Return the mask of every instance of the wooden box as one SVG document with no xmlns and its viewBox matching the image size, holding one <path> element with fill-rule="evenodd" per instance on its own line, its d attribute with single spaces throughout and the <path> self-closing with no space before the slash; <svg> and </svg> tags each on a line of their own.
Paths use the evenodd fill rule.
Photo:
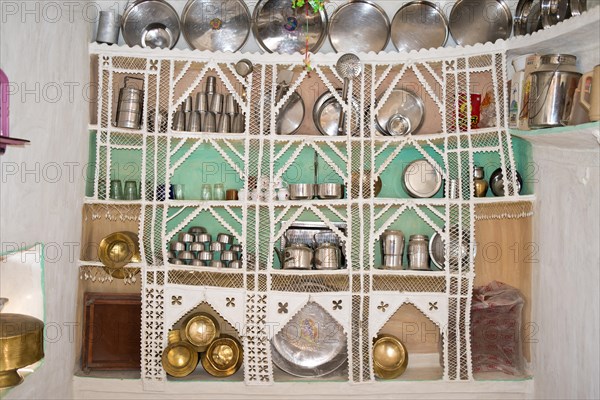
<svg viewBox="0 0 600 400">
<path fill-rule="evenodd" d="M 84 305 L 82 367 L 83 371 L 96 370 L 119 370 L 140 369 L 141 295 L 134 294 L 96 293 L 90 292 L 84 294 Z"/>
</svg>

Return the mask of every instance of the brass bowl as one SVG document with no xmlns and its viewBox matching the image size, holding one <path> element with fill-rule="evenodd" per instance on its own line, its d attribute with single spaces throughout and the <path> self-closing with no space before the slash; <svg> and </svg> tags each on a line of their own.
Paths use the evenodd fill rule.
<svg viewBox="0 0 600 400">
<path fill-rule="evenodd" d="M 0 388 L 15 386 L 21 383 L 23 379 L 16 370 L 32 364 L 44 357 L 43 344 L 43 330 L 44 326 L 43 322 L 36 318 L 27 315 L 7 313 L 2 313 L 0 316 Z"/>
<path fill-rule="evenodd" d="M 237 372 L 241 365 L 243 360 L 241 345 L 237 340 L 230 336 L 224 336 L 213 341 L 209 346 L 205 353 L 201 354 L 201 363 L 205 370 L 211 375 L 217 377 L 225 377 L 230 376 Z"/>
<path fill-rule="evenodd" d="M 203 312 L 199 312 L 191 315 L 186 319 L 180 331 L 181 337 L 182 339 L 187 341 L 195 348 L 197 352 L 204 352 L 215 339 L 219 338 L 220 332 L 220 327 L 218 322 L 215 318 L 208 314 Z"/>
<path fill-rule="evenodd" d="M 198 363 L 198 353 L 194 347 L 190 343 L 183 341 L 168 344 L 163 352 L 161 360 L 163 368 L 167 374 L 176 377 L 185 377 L 194 371 Z"/>
<path fill-rule="evenodd" d="M 119 232 L 115 232 L 103 238 L 100 243 L 98 250 L 98 259 L 105 265 L 104 270 L 113 277 L 119 279 L 123 279 L 128 276 L 137 273 L 140 269 L 135 269 L 132 271 L 126 271 L 123 267 L 132 262 L 141 262 L 141 258 L 139 250 L 138 239 L 138 235 L 132 232 L 123 231 Z"/>
<path fill-rule="evenodd" d="M 373 352 L 374 372 L 377 377 L 383 379 L 393 379 L 398 377 L 403 374 L 407 367 L 408 363 L 408 354 L 405 346 L 399 339 L 394 336 L 385 334 L 387 335 L 379 335 L 373 346 Z"/>
</svg>

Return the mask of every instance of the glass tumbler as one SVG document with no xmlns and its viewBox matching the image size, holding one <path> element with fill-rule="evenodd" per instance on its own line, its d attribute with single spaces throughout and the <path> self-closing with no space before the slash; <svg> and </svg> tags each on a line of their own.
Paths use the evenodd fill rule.
<svg viewBox="0 0 600 400">
<path fill-rule="evenodd" d="M 214 200 L 225 200 L 225 191 L 224 186 L 222 183 L 218 183 L 213 185 L 213 196 Z"/>
<path fill-rule="evenodd" d="M 173 184 L 173 196 L 175 200 L 184 200 L 184 195 L 185 185 L 183 184 Z"/>
<path fill-rule="evenodd" d="M 122 200 L 123 198 L 123 190 L 121 180 L 117 179 L 113 179 L 115 180 L 111 180 L 110 187 L 110 198 L 116 200 Z"/>
<path fill-rule="evenodd" d="M 138 200 L 137 182 L 132 180 L 129 180 L 125 182 L 125 186 L 124 191 L 125 200 Z"/>
<path fill-rule="evenodd" d="M 213 200 L 212 187 L 210 184 L 203 184 L 201 188 L 201 199 L 206 201 L 207 200 Z"/>
</svg>

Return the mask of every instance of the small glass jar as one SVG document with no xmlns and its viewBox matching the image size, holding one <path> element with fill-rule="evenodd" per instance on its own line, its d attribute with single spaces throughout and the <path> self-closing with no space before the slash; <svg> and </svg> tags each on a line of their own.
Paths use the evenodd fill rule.
<svg viewBox="0 0 600 400">
<path fill-rule="evenodd" d="M 225 200 L 225 192 L 224 185 L 221 183 L 217 183 L 213 185 L 213 199 L 216 200 Z"/>
<path fill-rule="evenodd" d="M 213 199 L 212 186 L 211 184 L 203 184 L 201 188 L 201 199 L 205 201 L 211 200 Z"/>
</svg>

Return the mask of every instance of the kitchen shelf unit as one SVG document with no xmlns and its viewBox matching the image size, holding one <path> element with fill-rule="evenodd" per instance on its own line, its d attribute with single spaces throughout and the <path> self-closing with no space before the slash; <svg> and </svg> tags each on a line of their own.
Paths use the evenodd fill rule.
<svg viewBox="0 0 600 400">
<path fill-rule="evenodd" d="M 567 21 L 549 29 L 529 36 L 512 39 L 508 41 L 500 41 L 494 44 L 478 45 L 461 49 L 462 56 L 467 57 L 484 53 L 503 53 L 507 59 L 502 61 L 504 68 L 513 56 L 534 51 L 548 52 L 570 50 L 570 45 L 565 41 L 573 42 L 575 37 L 583 38 L 577 41 L 579 51 L 586 52 L 586 45 L 592 50 L 597 50 L 597 43 L 582 39 L 598 36 L 598 7 L 575 19 Z M 172 51 L 129 49 L 114 47 L 90 45 L 90 54 L 100 54 L 108 60 L 112 57 L 155 59 L 167 61 L 195 59 L 203 61 L 217 59 L 224 63 L 233 63 L 248 54 L 217 54 L 176 50 Z M 158 331 L 154 326 L 144 333 L 150 334 L 151 340 L 142 344 L 153 350 L 143 356 L 143 360 L 148 362 L 140 383 L 141 390 L 155 388 L 176 392 L 181 392 L 186 387 L 193 391 L 194 386 L 183 386 L 173 387 L 174 383 L 166 381 L 164 374 L 156 363 L 158 353 L 166 341 L 165 332 L 167 326 Z M 440 207 L 448 207 L 460 211 L 465 207 L 469 210 L 463 215 L 477 218 L 477 208 L 490 202 L 492 207 L 509 204 L 519 204 L 524 201 L 530 203 L 535 199 L 531 196 L 518 196 L 512 195 L 505 198 L 463 199 L 451 202 L 440 199 Z M 367 63 L 370 58 L 381 64 L 397 63 L 409 59 L 412 63 L 430 59 L 455 59 L 456 49 L 438 49 L 403 55 L 393 54 L 361 55 L 361 59 Z M 413 272 L 391 271 L 395 273 L 374 270 L 368 273 L 361 268 L 352 271 L 347 278 L 352 280 L 352 293 L 361 293 L 363 300 L 368 299 L 369 288 L 373 283 L 371 278 L 388 275 L 410 276 Z M 146 258 L 142 266 L 142 274 L 144 278 L 143 293 L 148 293 L 155 289 L 160 290 L 165 288 L 164 272 L 171 268 L 163 264 L 152 264 L 159 259 Z M 278 275 L 266 269 L 254 268 L 241 273 L 246 279 L 242 281 L 246 292 L 252 293 L 259 292 L 268 294 L 266 283 L 268 277 Z M 279 207 L 279 204 L 242 201 L 241 207 L 246 210 L 251 218 L 246 226 L 254 227 L 255 232 L 262 226 L 261 222 L 268 222 L 269 207 Z M 182 137 L 194 136 L 197 134 L 158 132 L 150 133 L 143 129 L 126 135 L 137 136 L 146 142 L 140 146 L 146 154 L 154 151 L 156 143 L 167 140 L 170 135 Z M 159 215 L 165 206 L 155 201 L 148 201 L 141 199 L 138 205 L 143 211 L 144 221 L 140 223 L 140 228 L 148 224 L 155 224 L 156 226 L 148 230 L 153 232 L 162 225 Z M 262 129 L 254 130 L 231 140 L 237 140 L 249 145 L 254 149 L 259 149 L 267 142 L 286 141 L 285 137 L 268 137 Z M 370 199 L 349 199 L 351 213 L 358 210 L 359 218 L 353 218 L 358 225 L 370 227 L 368 215 L 372 206 Z M 359 148 L 358 154 L 364 154 L 365 148 L 370 146 L 374 139 L 368 136 L 330 139 L 341 143 L 347 141 Z M 350 373 L 353 381 L 369 381 L 373 378 L 370 371 L 370 361 L 368 357 L 364 364 Z M 127 204 L 116 203 L 98 198 L 97 193 L 86 198 L 86 203 L 92 206 L 99 207 L 127 206 Z M 249 55 L 258 64 L 263 62 L 277 64 L 281 62 L 281 56 L 273 55 Z M 495 390 L 486 382 L 481 388 L 481 382 L 468 382 L 469 389 L 484 391 Z M 165 307 L 164 303 L 159 300 L 154 292 L 149 298 L 148 308 Z M 498 391 L 518 391 L 524 388 L 516 383 L 509 389 L 510 384 L 499 383 Z M 359 262 L 363 261 L 360 265 L 369 265 L 369 257 L 360 250 L 355 250 Z M 323 63 L 333 65 L 338 57 L 333 55 L 318 55 L 319 59 L 323 58 Z M 125 68 L 121 64 L 115 72 L 128 73 L 140 73 L 139 69 L 134 69 L 129 66 Z M 597 56 L 595 52 L 591 57 L 585 59 L 582 65 L 592 66 L 598 63 Z M 367 354 L 369 345 L 364 333 L 359 331 L 357 338 L 365 338 L 362 348 Z M 408 392 L 418 392 L 422 386 L 407 385 L 401 387 Z M 198 285 L 182 285 L 179 289 L 197 286 L 203 287 L 208 281 L 198 277 Z M 448 386 L 443 382 L 429 382 L 432 388 L 438 386 L 447 392 Z M 322 138 L 303 135 L 295 138 L 311 141 L 322 141 Z M 264 235 L 254 232 L 256 236 L 249 239 L 256 246 L 257 239 L 264 239 Z M 446 137 L 453 137 L 452 132 L 439 135 L 446 146 L 447 141 Z M 76 389 L 85 386 L 82 379 L 76 378 Z M 100 131 L 100 124 L 94 123 L 90 125 L 90 130 Z M 161 252 L 165 244 L 158 240 L 156 250 Z M 199 272 L 219 276 L 224 274 L 204 270 Z M 507 131 L 501 122 L 500 127 L 501 135 L 506 135 Z M 143 71 L 141 74 L 149 78 L 156 75 Z M 462 153 L 458 148 L 451 152 L 461 157 Z M 153 249 L 145 242 L 142 247 L 148 251 Z M 385 202 L 385 200 L 375 198 L 372 204 Z M 360 239 L 352 244 L 361 245 L 366 241 Z M 241 385 L 240 391 L 248 394 L 248 389 Z M 393 199 L 394 204 L 401 204 L 403 199 Z M 92 267 L 100 269 L 100 265 L 90 261 Z M 311 203 L 317 207 L 325 206 L 316 201 Z M 402 142 L 405 140 L 393 138 L 391 142 Z M 432 142 L 437 145 L 440 139 L 432 138 Z M 396 387 L 395 382 L 381 383 Z M 471 279 L 468 271 L 464 276 L 467 280 Z M 103 125 L 109 131 L 113 130 L 108 124 Z M 254 165 L 258 158 L 247 161 Z M 312 270 L 311 274 L 319 276 L 321 274 Z M 105 109 L 109 104 L 102 104 L 100 108 Z M 437 206 L 437 198 L 430 201 Z M 446 277 L 453 277 L 457 275 L 448 273 Z M 470 132 L 471 135 L 481 135 L 476 132 Z M 145 321 L 154 324 L 161 321 Z M 115 144 L 115 149 L 124 146 Z M 565 37 L 558 42 L 557 37 Z M 200 207 L 201 202 L 193 203 Z M 259 106 L 269 108 L 268 104 Z M 360 300 L 356 309 L 360 309 Z M 157 167 L 156 174 L 161 173 Z M 369 164 L 370 160 L 362 160 Z M 247 364 L 243 372 L 247 372 Z M 82 266 L 87 261 L 81 261 Z M 238 386 L 232 386 L 235 391 Z M 510 132 L 518 136 L 517 132 Z M 140 229 L 140 234 L 145 233 Z M 215 386 L 214 390 L 219 391 Z"/>
</svg>

